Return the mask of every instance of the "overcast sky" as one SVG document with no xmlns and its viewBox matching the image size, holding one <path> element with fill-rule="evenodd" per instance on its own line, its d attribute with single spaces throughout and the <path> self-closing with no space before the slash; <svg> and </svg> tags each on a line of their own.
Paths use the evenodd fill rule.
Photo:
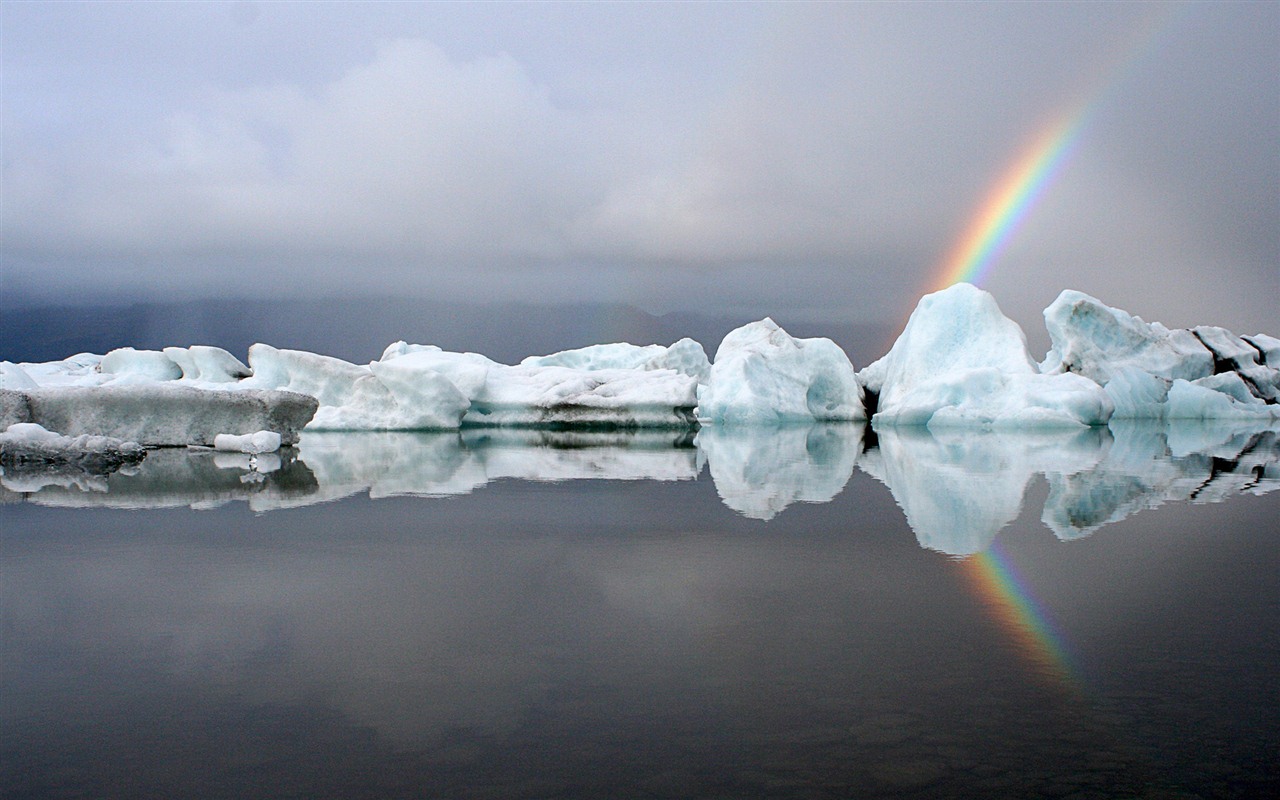
<svg viewBox="0 0 1280 800">
<path fill-rule="evenodd" d="M 944 257 L 1001 173 L 1049 119 L 1081 104 L 1090 110 L 1071 158 L 1019 229 L 984 285 L 1022 325 L 1042 327 L 1039 311 L 1068 286 L 1169 325 L 1210 324 L 1280 334 L 1280 3 L 1164 5 L 1144 3 L 627 4 L 351 3 L 27 3 L 3 2 L 3 291 L 11 298 L 388 293 L 436 298 L 624 301 L 654 312 L 692 309 L 815 321 L 902 320 L 920 294 L 935 288 Z"/>
</svg>

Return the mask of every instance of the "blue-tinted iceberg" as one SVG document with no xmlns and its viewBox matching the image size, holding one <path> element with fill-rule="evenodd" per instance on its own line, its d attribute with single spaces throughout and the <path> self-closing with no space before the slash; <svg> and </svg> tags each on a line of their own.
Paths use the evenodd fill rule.
<svg viewBox="0 0 1280 800">
<path fill-rule="evenodd" d="M 1096 382 L 1078 374 L 1041 374 L 1031 359 L 1021 327 L 1003 315 L 991 295 L 968 284 L 958 284 L 922 298 L 904 330 L 888 354 L 862 371 L 859 376 L 867 390 L 878 395 L 874 425 L 947 427 L 1036 428 L 1095 426 L 1105 424 L 1112 415 L 1114 405 Z"/>
<path fill-rule="evenodd" d="M 1275 340 L 1266 336 L 1238 337 L 1221 328 L 1204 326 L 1186 330 L 1173 330 L 1110 307 L 1079 291 L 1063 291 L 1045 311 L 1046 326 L 1053 344 L 1040 369 L 1048 375 L 1079 374 L 1102 385 L 1116 407 L 1116 418 L 1223 419 L 1280 419 L 1280 365 Z"/>
<path fill-rule="evenodd" d="M 697 417 L 700 422 L 727 424 L 774 424 L 790 422 L 838 421 L 865 419 L 862 390 L 848 356 L 832 341 L 824 338 L 798 339 L 792 337 L 768 317 L 732 331 L 724 339 L 718 349 L 706 383 L 697 389 Z"/>
</svg>

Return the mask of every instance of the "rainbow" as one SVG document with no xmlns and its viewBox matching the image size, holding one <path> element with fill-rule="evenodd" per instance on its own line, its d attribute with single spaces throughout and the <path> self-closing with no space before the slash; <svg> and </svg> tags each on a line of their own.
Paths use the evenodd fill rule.
<svg viewBox="0 0 1280 800">
<path fill-rule="evenodd" d="M 993 544 L 987 551 L 970 557 L 961 562 L 963 572 L 974 591 L 999 627 L 1009 636 L 1038 673 L 1051 682 L 1078 694 L 1083 684 L 1063 639 L 1044 610 L 1033 598 L 1028 588 L 999 547 Z"/>
<path fill-rule="evenodd" d="M 1055 120 L 1034 137 L 1029 145 L 993 186 L 978 212 L 945 258 L 939 277 L 932 290 L 939 290 L 959 282 L 981 283 L 1032 209 L 1060 173 L 1075 148 L 1088 115 L 1077 113 Z"/>
<path fill-rule="evenodd" d="M 1151 54 L 1158 40 L 1194 10 L 1191 3 L 1182 8 L 1175 6 L 1160 8 L 1142 20 L 1135 36 L 1114 52 L 1112 59 L 1104 59 L 1088 85 L 1095 87 L 1039 128 L 989 190 L 960 237 L 945 255 L 928 291 L 938 291 L 959 282 L 981 285 L 1020 227 L 1062 172 L 1098 110 L 1116 95 L 1125 78 L 1133 72 L 1135 65 Z"/>
</svg>

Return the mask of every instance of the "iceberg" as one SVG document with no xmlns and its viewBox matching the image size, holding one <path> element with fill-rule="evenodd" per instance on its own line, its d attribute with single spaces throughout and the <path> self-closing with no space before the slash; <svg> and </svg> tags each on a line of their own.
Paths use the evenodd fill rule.
<svg viewBox="0 0 1280 800">
<path fill-rule="evenodd" d="M 701 344 L 689 338 L 684 338 L 667 347 L 659 345 L 640 346 L 626 343 L 601 344 L 542 356 L 530 356 L 521 362 L 521 366 L 555 366 L 589 370 L 616 369 L 638 369 L 643 370 L 670 369 L 693 378 L 699 383 L 706 383 L 711 369 L 711 364 Z"/>
<path fill-rule="evenodd" d="M 1040 368 L 1047 375 L 1079 374 L 1100 384 L 1114 403 L 1116 418 L 1157 418 L 1206 419 L 1210 418 L 1265 419 L 1280 417 L 1280 369 L 1275 357 L 1274 340 L 1267 336 L 1237 337 L 1223 328 L 1205 326 L 1175 331 L 1108 306 L 1082 292 L 1066 290 L 1043 312 L 1052 345 Z"/>
<path fill-rule="evenodd" d="M 276 432 L 263 430 L 254 433 L 242 435 L 228 434 L 219 434 L 215 436 L 213 445 L 214 449 L 220 451 L 242 453 L 255 455 L 275 452 L 280 449 L 282 441 L 280 434 Z"/>
<path fill-rule="evenodd" d="M 847 355 L 831 340 L 823 338 L 795 339 L 769 318 L 733 330 L 725 337 L 717 351 L 706 382 L 697 388 L 697 418 L 700 422 L 720 424 L 775 424 L 793 422 L 865 420 L 862 388 Z"/>
<path fill-rule="evenodd" d="M 948 427 L 1033 428 L 1094 426 L 1105 424 L 1114 412 L 1114 404 L 1097 383 L 1079 374 L 1040 374 L 1030 356 L 1022 329 L 1000 311 L 992 295 L 963 282 L 922 298 L 890 352 L 858 374 L 866 389 L 877 396 L 873 425 Z"/>
<path fill-rule="evenodd" d="M 470 402 L 447 377 L 433 370 L 376 369 L 372 366 L 361 366 L 336 358 L 303 351 L 279 349 L 260 343 L 250 347 L 249 362 L 254 374 L 240 385 L 302 393 L 316 399 L 319 407 L 307 427 L 311 430 L 424 430 L 457 428 Z"/>
<path fill-rule="evenodd" d="M 517 426 L 559 428 L 688 428 L 693 421 L 697 381 L 687 370 L 695 370 L 701 346 L 689 339 L 668 349 L 651 350 L 643 363 L 630 345 L 610 345 L 528 359 L 516 366 L 502 365 L 473 353 L 449 353 L 433 346 L 393 344 L 371 368 L 380 378 L 413 384 L 432 374 L 450 382 L 468 401 L 453 427 L 492 426 Z M 663 363 L 681 365 L 687 371 L 659 365 Z M 640 366 L 610 366 L 639 362 Z"/>
<path fill-rule="evenodd" d="M 20 391 L 0 390 L 0 424 L 31 422 L 65 436 L 101 435 L 152 446 L 213 445 L 215 436 L 224 433 L 242 434 L 265 430 L 278 433 L 285 444 L 296 443 L 298 434 L 316 411 L 318 401 L 308 395 L 282 391 L 244 390 L 210 390 L 164 382 L 136 384 L 42 388 Z"/>
<path fill-rule="evenodd" d="M 375 361 L 362 365 L 315 353 L 256 344 L 249 349 L 247 365 L 223 349 L 199 345 L 148 350 L 121 347 L 102 356 L 84 352 L 60 361 L 35 364 L 0 361 L 0 423 L 38 422 L 58 432 L 128 436 L 126 400 L 146 402 L 138 409 L 152 420 L 144 444 L 209 444 L 218 432 L 240 436 L 259 430 L 276 430 L 289 445 L 299 426 L 293 417 L 279 429 L 246 421 L 223 430 L 195 418 L 223 403 L 222 419 L 239 414 L 254 392 L 300 393 L 316 400 L 305 427 L 312 431 L 451 431 L 479 427 L 518 427 L 562 430 L 696 429 L 700 425 L 767 425 L 864 420 L 871 414 L 873 425 L 1012 429 L 1100 426 L 1115 418 L 1280 420 L 1280 339 L 1260 334 L 1240 337 L 1210 325 L 1175 331 L 1109 307 L 1078 291 L 1063 291 L 1044 313 L 1053 347 L 1038 366 L 1029 355 L 1022 329 L 1002 314 L 993 296 L 966 283 L 924 296 L 891 351 L 859 372 L 831 339 L 795 339 L 768 317 L 728 333 L 711 363 L 700 343 L 686 337 L 668 346 L 615 342 L 529 357 L 514 366 L 474 353 L 447 352 L 436 346 L 395 342 Z M 45 414 L 72 403 L 85 419 L 81 427 L 70 426 L 65 417 L 32 417 L 33 397 Z M 157 415 L 174 414 L 161 434 Z M 96 400 L 111 407 L 100 412 L 90 409 Z"/>
</svg>

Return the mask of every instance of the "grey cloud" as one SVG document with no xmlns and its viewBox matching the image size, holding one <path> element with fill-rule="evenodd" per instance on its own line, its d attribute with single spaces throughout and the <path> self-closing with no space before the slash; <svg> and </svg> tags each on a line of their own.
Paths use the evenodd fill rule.
<svg viewBox="0 0 1280 800">
<path fill-rule="evenodd" d="M 1277 283 L 1277 58 L 1266 37 L 1280 25 L 1280 13 L 1269 7 L 1074 5 L 817 4 L 717 10 L 695 7 L 590 9 L 556 6 L 357 11 L 330 6 L 314 21 L 272 4 L 210 21 L 209 40 L 246 47 L 242 65 L 213 59 L 205 70 L 186 64 L 172 77 L 129 78 L 148 55 L 164 64 L 191 40 L 192 8 L 124 7 L 139 23 L 113 52 L 126 61 L 90 87 L 124 85 L 153 98 L 161 113 L 150 117 L 125 95 L 118 115 L 99 97 L 90 116 L 76 116 L 74 84 L 43 85 L 41 54 L 25 39 L 7 59 L 4 174 L 5 284 L 54 293 L 61 287 L 150 291 L 400 291 L 470 299 L 498 297 L 623 300 L 662 309 L 707 305 L 839 317 L 904 315 L 918 294 L 931 288 L 942 258 L 1006 163 L 1043 120 L 1112 77 L 1099 70 L 1156 22 L 1173 17 L 1147 57 L 1132 64 L 1096 111 L 1073 161 L 1015 238 L 988 284 L 1008 313 L 1030 330 L 1057 290 L 1070 285 L 1163 321 L 1259 329 L 1275 314 L 1263 298 Z M 107 56 L 100 42 L 78 55 L 63 41 L 51 49 L 85 69 Z M 329 61 L 301 44 L 310 39 L 334 42 Z M 46 119 L 35 111 L 42 96 L 59 98 Z M 51 118 L 75 130 L 52 133 Z"/>
</svg>

